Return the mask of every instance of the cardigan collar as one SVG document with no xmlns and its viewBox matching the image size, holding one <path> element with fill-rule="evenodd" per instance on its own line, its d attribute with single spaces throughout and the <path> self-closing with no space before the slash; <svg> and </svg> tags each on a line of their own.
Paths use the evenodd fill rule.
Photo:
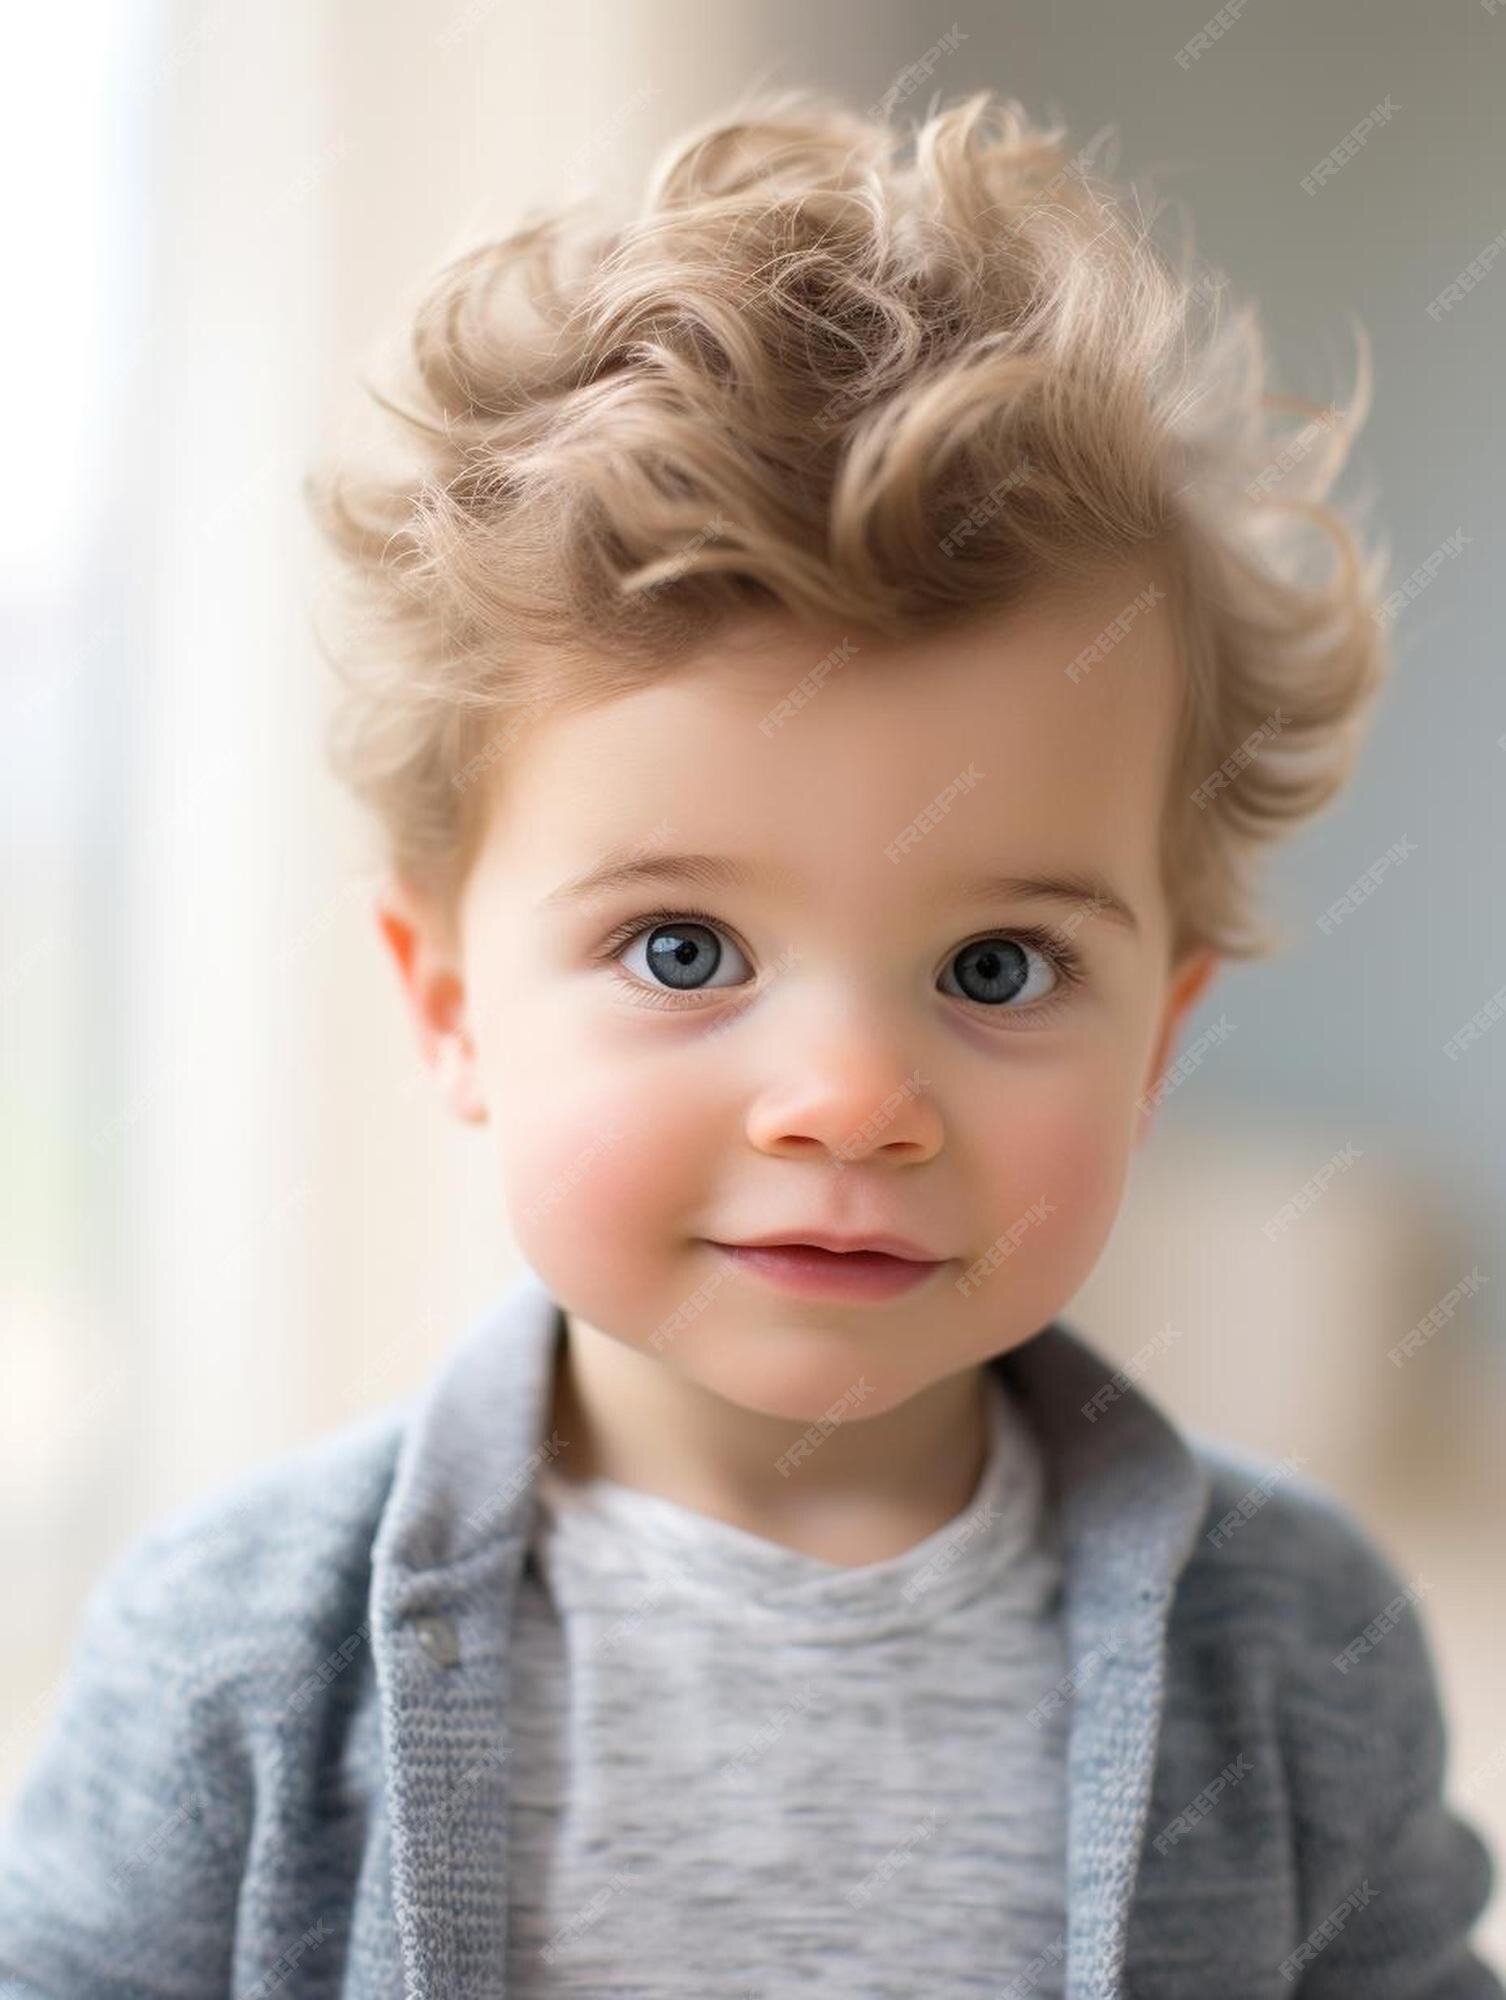
<svg viewBox="0 0 1506 2000">
<path fill-rule="evenodd" d="M 526 1265 L 514 1285 L 460 1337 L 419 1398 L 402 1436 L 394 1478 L 374 1542 L 370 1610 L 390 1826 L 392 1903 L 407 1990 L 439 2000 L 505 2000 L 509 1649 L 507 1639 L 531 1526 L 534 1474 L 560 1441 L 545 1434 L 563 1313 L 540 1277 Z M 1065 2000 L 1115 2000 L 1160 1730 L 1168 1610 L 1208 1498 L 1208 1472 L 1174 1422 L 1078 1334 L 1056 1321 L 992 1361 L 1039 1436 L 1061 1539 L 1067 1672 L 1058 1694 L 1069 1703 Z"/>
</svg>

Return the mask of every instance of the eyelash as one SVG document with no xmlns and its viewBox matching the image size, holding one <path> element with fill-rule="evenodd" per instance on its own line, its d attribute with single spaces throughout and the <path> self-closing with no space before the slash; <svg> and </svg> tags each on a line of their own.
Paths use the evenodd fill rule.
<svg viewBox="0 0 1506 2000">
<path fill-rule="evenodd" d="M 595 951 L 595 960 L 606 965 L 640 1003 L 678 1011 L 698 1005 L 701 993 L 733 989 L 685 989 L 680 994 L 668 988 L 653 988 L 622 972 L 615 962 L 622 951 L 644 933 L 664 924 L 695 922 L 720 932 L 730 932 L 725 922 L 702 909 L 684 906 L 654 908 L 616 927 Z M 979 937 L 1003 936 L 1019 940 L 1039 951 L 1051 963 L 1058 976 L 1058 985 L 1043 999 L 1019 1009 L 993 1007 L 961 997 L 967 1006 L 996 1018 L 1012 1014 L 1035 1022 L 1049 1017 L 1070 999 L 1073 990 L 1085 982 L 1086 970 L 1080 953 L 1058 932 L 1025 924 L 982 933 Z"/>
</svg>

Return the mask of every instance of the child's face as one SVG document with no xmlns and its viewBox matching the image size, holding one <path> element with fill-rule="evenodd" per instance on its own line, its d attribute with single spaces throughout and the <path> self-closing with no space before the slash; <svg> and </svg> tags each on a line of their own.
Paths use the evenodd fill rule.
<svg viewBox="0 0 1506 2000">
<path fill-rule="evenodd" d="M 514 759 L 458 908 L 455 953 L 397 896 L 383 915 L 431 1060 L 448 1068 L 450 1100 L 460 1115 L 491 1122 L 517 1249 L 572 1314 L 747 1409 L 813 1419 L 862 1377 L 868 1416 L 1026 1339 L 1059 1313 L 1089 1274 L 1109 1233 L 1143 1115 L 1137 1101 L 1162 1070 L 1177 1023 L 1213 968 L 1206 956 L 1171 969 L 1156 847 L 1177 697 L 1165 608 L 1145 612 L 1085 674 L 1065 669 L 1150 580 L 1150 570 L 1125 573 L 1075 604 L 1040 600 L 962 633 L 843 656 L 839 631 L 815 639 L 785 621 L 749 627 L 670 679 L 583 713 L 547 718 Z M 898 1234 L 947 1261 L 915 1289 L 877 1303 L 791 1296 L 711 1245 L 817 1232 Z M 737 886 L 645 880 L 551 902 L 551 895 L 610 856 L 712 855 L 749 871 Z M 1081 896 L 966 895 L 985 876 L 1099 876 L 1134 912 L 1133 926 Z M 650 958 L 657 908 L 687 917 L 658 947 L 675 988 Z M 1078 954 L 1079 982 L 1053 971 L 1053 933 Z"/>
</svg>

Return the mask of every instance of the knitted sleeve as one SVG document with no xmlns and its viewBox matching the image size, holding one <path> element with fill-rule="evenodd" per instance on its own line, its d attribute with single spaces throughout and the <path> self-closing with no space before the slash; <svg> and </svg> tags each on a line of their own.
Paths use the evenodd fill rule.
<svg viewBox="0 0 1506 2000">
<path fill-rule="evenodd" d="M 1445 1785 L 1449 1732 L 1424 1614 L 1426 1579 L 1406 1579 L 1368 1533 L 1342 1509 L 1312 1522 L 1326 1549 L 1315 1571 L 1321 1582 L 1282 1701 L 1282 1728 L 1292 1803 L 1301 1917 L 1298 1942 L 1280 1968 L 1301 2000 L 1506 2000 L 1506 1986 L 1472 1949 L 1468 1938 L 1495 1885 L 1495 1862 L 1477 1830 L 1452 1807 Z"/>
<path fill-rule="evenodd" d="M 73 2000 L 148 2000 L 229 1994 L 239 1882 L 249 1833 L 251 1789 L 233 1725 L 211 1682 L 217 1622 L 203 1592 L 184 1591 L 184 1549 L 150 1532 L 131 1544 L 85 1600 L 72 1656 L 46 1734 L 0 1829 L 0 2000 Z"/>
</svg>

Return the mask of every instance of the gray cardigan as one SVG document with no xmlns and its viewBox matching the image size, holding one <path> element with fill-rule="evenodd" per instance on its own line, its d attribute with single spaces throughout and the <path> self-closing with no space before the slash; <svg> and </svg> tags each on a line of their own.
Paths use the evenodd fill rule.
<svg viewBox="0 0 1506 2000">
<path fill-rule="evenodd" d="M 6 2000 L 201 2000 L 230 1994 L 501 2000 L 505 1959 L 509 1624 L 530 1524 L 533 1476 L 546 1453 L 550 1368 L 563 1317 L 539 1277 L 524 1274 L 459 1340 L 423 1392 L 225 1486 L 139 1535 L 92 1590 L 50 1729 L 0 1832 L 0 1995 Z M 1331 1494 L 1178 1429 L 1132 1381 L 1059 1321 L 996 1360 L 1042 1439 L 1063 1537 L 1069 1704 L 1067 1920 L 1060 1946 L 1067 2000 L 1257 2000 L 1296 1993 L 1304 2000 L 1501 2000 L 1506 1990 L 1467 1942 L 1495 1878 L 1489 1850 L 1444 1797 L 1445 1721 L 1416 1591 Z M 782 1999 L 786 1984 L 749 1941 L 749 1973 Z M 997 1994 L 1029 1993 L 1032 1968 L 1000 1967 Z"/>
</svg>

